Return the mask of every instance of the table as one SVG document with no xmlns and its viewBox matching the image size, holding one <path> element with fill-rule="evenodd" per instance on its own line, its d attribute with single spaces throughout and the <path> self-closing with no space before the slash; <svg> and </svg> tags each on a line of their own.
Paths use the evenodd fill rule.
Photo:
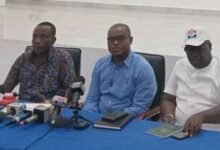
<svg viewBox="0 0 220 150">
<path fill-rule="evenodd" d="M 89 150 L 87 149 L 96 150 L 147 150 L 166 150 L 164 149 L 193 150 L 197 149 L 200 150 L 212 150 L 220 148 L 220 133 L 218 132 L 203 130 L 201 132 L 198 136 L 179 141 L 171 138 L 164 138 L 164 139 L 150 135 L 145 133 L 146 130 L 156 126 L 159 122 L 155 122 L 135 119 L 128 124 L 123 130 L 119 131 L 110 130 L 93 128 L 91 125 L 84 130 L 69 129 L 61 128 L 55 128 L 51 129 L 50 125 L 44 124 L 36 124 L 21 126 L 17 126 L 7 127 L 0 129 L 1 136 L 0 137 L 0 150 L 22 150 L 26 149 L 31 150 L 57 150 L 61 149 L 68 150 Z M 83 116 L 92 121 L 94 121 L 100 118 L 100 115 L 96 114 L 92 114 L 82 113 Z"/>
</svg>

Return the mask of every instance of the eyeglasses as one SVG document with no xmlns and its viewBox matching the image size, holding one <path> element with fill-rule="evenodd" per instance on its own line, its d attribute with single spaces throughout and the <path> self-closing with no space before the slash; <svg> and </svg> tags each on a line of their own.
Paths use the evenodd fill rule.
<svg viewBox="0 0 220 150">
<path fill-rule="evenodd" d="M 125 36 L 121 35 L 122 36 L 113 37 L 109 37 L 106 39 L 110 42 L 113 42 L 117 40 L 119 42 L 121 42 L 127 39 L 128 37 L 129 39 L 129 36 Z"/>
</svg>

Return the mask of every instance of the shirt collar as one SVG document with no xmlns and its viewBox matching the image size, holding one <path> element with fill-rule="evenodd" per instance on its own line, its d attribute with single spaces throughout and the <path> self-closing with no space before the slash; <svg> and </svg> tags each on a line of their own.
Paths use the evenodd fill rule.
<svg viewBox="0 0 220 150">
<path fill-rule="evenodd" d="M 130 67 L 132 60 L 132 58 L 133 52 L 129 52 L 129 55 L 127 57 L 121 64 L 123 64 L 128 67 Z M 110 64 L 114 64 L 113 60 L 112 59 L 112 55 L 110 55 L 107 60 L 107 63 Z"/>
<path fill-rule="evenodd" d="M 52 48 L 49 50 L 48 59 L 48 61 L 52 60 L 54 58 L 54 54 L 56 49 L 54 47 L 50 47 Z"/>
<path fill-rule="evenodd" d="M 131 65 L 132 59 L 132 52 L 130 52 L 126 59 L 125 59 L 123 63 L 128 67 L 132 66 Z"/>
<path fill-rule="evenodd" d="M 55 52 L 55 48 L 53 47 L 51 47 L 48 53 L 48 56 L 47 61 L 48 61 L 52 60 Z M 31 61 L 35 58 L 33 50 L 32 49 L 30 59 Z"/>
</svg>

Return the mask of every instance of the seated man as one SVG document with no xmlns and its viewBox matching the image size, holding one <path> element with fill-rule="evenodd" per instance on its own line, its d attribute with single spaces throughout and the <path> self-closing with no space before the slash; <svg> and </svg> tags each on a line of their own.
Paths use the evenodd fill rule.
<svg viewBox="0 0 220 150">
<path fill-rule="evenodd" d="M 129 27 L 124 24 L 114 24 L 109 30 L 107 39 L 109 52 L 112 54 L 102 57 L 96 64 L 93 71 L 91 83 L 88 95 L 85 103 L 84 110 L 89 111 L 104 113 L 115 111 L 124 111 L 129 113 L 135 116 L 138 114 L 143 112 L 149 108 L 155 95 L 157 88 L 154 72 L 150 64 L 141 56 L 130 51 L 130 47 L 132 40 Z"/>
<path fill-rule="evenodd" d="M 47 99 L 51 99 L 55 94 L 67 89 L 72 82 L 75 74 L 74 69 L 74 65 L 71 56 L 66 52 L 62 50 L 56 49 L 53 46 L 56 40 L 55 33 L 56 35 L 56 30 L 55 26 L 51 23 L 47 22 L 42 22 L 36 26 L 33 32 L 33 36 L 32 40 L 33 50 L 24 52 L 21 56 L 19 56 L 12 66 L 8 74 L 6 79 L 2 85 L 0 85 L 0 93 L 11 92 L 20 82 L 19 93 L 19 99 L 34 102 L 42 102 Z"/>
<path fill-rule="evenodd" d="M 191 136 L 197 134 L 203 123 L 216 123 L 220 121 L 220 106 L 219 108 L 220 100 L 220 64 L 219 59 L 211 55 L 212 46 L 208 35 L 203 28 L 199 27 L 194 27 L 186 32 L 185 38 L 184 49 L 188 58 L 183 58 L 177 61 L 174 67 L 165 89 L 161 104 L 162 120 L 166 122 L 173 123 L 180 125 L 184 125 L 184 131 Z M 212 128 L 220 127 L 219 125 L 210 124 L 205 127 L 214 129 Z"/>
</svg>

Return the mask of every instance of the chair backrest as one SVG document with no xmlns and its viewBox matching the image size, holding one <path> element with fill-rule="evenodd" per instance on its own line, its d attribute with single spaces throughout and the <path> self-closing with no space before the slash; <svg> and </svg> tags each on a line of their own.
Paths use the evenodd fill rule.
<svg viewBox="0 0 220 150">
<path fill-rule="evenodd" d="M 74 68 L 76 76 L 80 76 L 81 68 L 81 49 L 77 48 L 63 47 L 55 47 L 55 48 L 64 50 L 68 52 L 71 56 L 74 63 Z M 25 50 L 26 51 L 31 51 L 33 50 L 33 46 L 27 46 Z"/>
<path fill-rule="evenodd" d="M 152 108 L 159 105 L 160 104 L 160 100 L 164 89 L 165 83 L 165 57 L 161 55 L 151 54 L 137 52 L 137 54 L 138 54 L 144 57 L 151 65 L 154 71 L 157 83 L 157 88 L 158 86 L 157 92 L 155 96 L 152 104 L 151 107 Z"/>
</svg>

